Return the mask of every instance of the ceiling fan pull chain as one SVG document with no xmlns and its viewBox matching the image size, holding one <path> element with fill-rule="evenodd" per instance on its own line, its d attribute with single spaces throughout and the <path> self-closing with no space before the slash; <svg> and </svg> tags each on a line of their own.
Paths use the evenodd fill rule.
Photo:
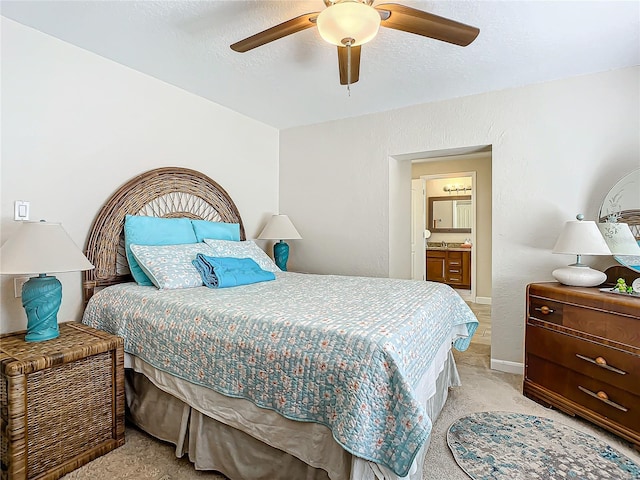
<svg viewBox="0 0 640 480">
<path fill-rule="evenodd" d="M 348 95 L 350 98 L 350 94 L 351 72 L 351 45 L 350 41 L 347 45 L 347 85 Z"/>
<path fill-rule="evenodd" d="M 346 46 L 347 50 L 347 84 L 348 96 L 350 96 L 351 73 L 351 47 L 355 40 L 349 37 L 345 37 L 347 38 L 342 39 L 342 43 Z"/>
</svg>

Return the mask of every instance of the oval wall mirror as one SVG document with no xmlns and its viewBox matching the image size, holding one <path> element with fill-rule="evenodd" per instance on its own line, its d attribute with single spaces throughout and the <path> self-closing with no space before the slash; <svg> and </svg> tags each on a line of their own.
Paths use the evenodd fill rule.
<svg viewBox="0 0 640 480">
<path fill-rule="evenodd" d="M 640 245 L 640 168 L 630 173 L 617 182 L 605 197 L 599 212 L 599 222 L 606 222 L 627 223 L 634 238 Z M 640 272 L 640 255 L 614 255 L 614 257 L 619 263 L 632 269 L 637 272 Z"/>
</svg>

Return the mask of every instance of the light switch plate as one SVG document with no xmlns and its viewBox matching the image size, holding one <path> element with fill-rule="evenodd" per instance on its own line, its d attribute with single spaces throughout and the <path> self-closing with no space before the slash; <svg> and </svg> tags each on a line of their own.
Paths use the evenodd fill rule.
<svg viewBox="0 0 640 480">
<path fill-rule="evenodd" d="M 15 201 L 14 220 L 19 221 L 25 221 L 29 220 L 29 215 L 30 205 L 28 201 Z"/>
</svg>

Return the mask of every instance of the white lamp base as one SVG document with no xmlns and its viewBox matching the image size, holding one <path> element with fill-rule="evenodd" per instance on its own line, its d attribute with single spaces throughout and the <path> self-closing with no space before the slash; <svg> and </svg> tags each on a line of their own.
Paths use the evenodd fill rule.
<svg viewBox="0 0 640 480">
<path fill-rule="evenodd" d="M 592 269 L 587 266 L 567 266 L 556 269 L 552 272 L 552 276 L 559 282 L 565 285 L 573 286 L 588 287 L 598 286 L 606 280 L 606 274 L 600 271 Z"/>
</svg>

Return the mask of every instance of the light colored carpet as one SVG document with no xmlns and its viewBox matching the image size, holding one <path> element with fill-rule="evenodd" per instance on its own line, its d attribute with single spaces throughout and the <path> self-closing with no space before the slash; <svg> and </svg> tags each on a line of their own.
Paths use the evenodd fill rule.
<svg viewBox="0 0 640 480">
<path fill-rule="evenodd" d="M 446 443 L 446 431 L 455 420 L 472 412 L 491 411 L 508 411 L 548 417 L 603 440 L 636 462 L 640 462 L 640 455 L 619 438 L 585 422 L 571 417 L 555 410 L 549 410 L 522 396 L 522 376 L 489 370 L 490 345 L 472 344 L 467 352 L 455 352 L 456 359 L 463 385 L 450 391 L 449 398 L 439 418 L 434 424 L 431 443 L 425 462 L 424 480 L 469 480 L 468 476 L 458 467 Z M 126 444 L 65 476 L 64 480 L 107 480 L 124 479 L 147 480 L 191 480 L 195 479 L 224 480 L 223 476 L 210 472 L 197 472 L 188 460 L 175 458 L 173 446 L 159 441 L 128 425 L 126 432 Z"/>
</svg>

